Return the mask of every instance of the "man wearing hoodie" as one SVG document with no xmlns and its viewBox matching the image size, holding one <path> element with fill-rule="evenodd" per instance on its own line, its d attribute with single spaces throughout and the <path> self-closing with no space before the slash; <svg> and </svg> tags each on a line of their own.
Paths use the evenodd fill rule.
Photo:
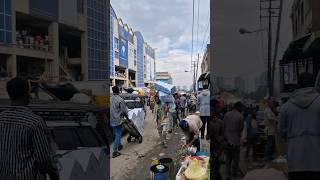
<svg viewBox="0 0 320 180">
<path fill-rule="evenodd" d="M 320 158 L 319 154 L 320 150 L 320 100 L 320 94 L 314 89 L 314 79 L 312 74 L 306 73 L 302 73 L 298 79 L 299 89 L 293 92 L 288 102 L 281 107 L 280 114 L 279 129 L 281 134 L 287 142 L 288 146 L 288 163 L 289 175 L 291 180 L 320 180 Z"/>
<path fill-rule="evenodd" d="M 201 133 L 201 139 L 204 139 L 205 130 L 206 124 L 206 122 L 210 120 L 210 92 L 208 88 L 208 86 L 204 86 L 204 90 L 199 94 L 197 98 L 198 108 L 200 112 L 200 117 L 202 122 Z"/>
</svg>

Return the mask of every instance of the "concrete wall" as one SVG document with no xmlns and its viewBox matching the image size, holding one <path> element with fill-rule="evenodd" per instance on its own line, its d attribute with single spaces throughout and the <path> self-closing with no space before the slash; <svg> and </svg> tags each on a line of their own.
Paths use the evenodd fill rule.
<svg viewBox="0 0 320 180">
<path fill-rule="evenodd" d="M 21 12 L 27 14 L 29 14 L 29 8 L 30 10 L 29 4 L 29 0 L 12 0 L 12 7 L 14 7 L 15 11 Z"/>
<path fill-rule="evenodd" d="M 313 25 L 313 31 L 315 31 L 320 30 L 320 1 L 318 0 L 313 0 L 313 11 L 312 9 L 313 15 L 312 23 Z"/>
<path fill-rule="evenodd" d="M 72 26 L 77 27 L 79 23 L 78 17 L 77 4 L 77 0 L 60 0 L 59 3 L 59 22 L 65 24 L 71 25 Z"/>
</svg>

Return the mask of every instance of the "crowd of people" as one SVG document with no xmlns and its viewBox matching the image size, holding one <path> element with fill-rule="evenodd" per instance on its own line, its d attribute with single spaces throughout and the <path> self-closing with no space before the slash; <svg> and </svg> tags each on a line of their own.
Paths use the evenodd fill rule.
<svg viewBox="0 0 320 180">
<path fill-rule="evenodd" d="M 240 151 L 241 145 L 246 145 L 246 157 L 249 159 L 251 155 L 254 161 L 258 159 L 257 153 L 251 151 L 257 151 L 260 149 L 255 147 L 259 138 L 266 137 L 266 141 L 262 160 L 263 164 L 268 164 L 279 156 L 285 157 L 287 161 L 290 180 L 301 180 L 305 179 L 312 180 L 320 179 L 320 172 L 319 157 L 316 153 L 320 151 L 319 136 L 319 123 L 320 115 L 319 110 L 320 96 L 319 92 L 314 87 L 314 80 L 312 75 L 305 73 L 300 76 L 298 81 L 299 88 L 291 94 L 289 98 L 278 101 L 274 98 L 270 97 L 264 100 L 264 106 L 254 105 L 245 105 L 241 102 L 234 103 L 232 110 L 229 105 L 221 106 L 219 100 L 212 100 L 211 105 L 211 111 L 212 115 L 208 124 L 212 165 L 211 178 L 220 180 L 222 179 L 219 168 L 222 161 L 225 157 L 226 163 L 227 180 L 239 175 L 239 169 Z M 285 148 L 278 147 L 281 142 Z"/>
</svg>

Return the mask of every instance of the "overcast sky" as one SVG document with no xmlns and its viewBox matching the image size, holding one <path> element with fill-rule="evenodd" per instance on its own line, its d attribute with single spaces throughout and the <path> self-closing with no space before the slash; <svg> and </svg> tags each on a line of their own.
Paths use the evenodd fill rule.
<svg viewBox="0 0 320 180">
<path fill-rule="evenodd" d="M 145 41 L 155 48 L 157 48 L 156 54 L 156 71 L 167 71 L 172 74 L 174 83 L 175 85 L 180 86 L 186 85 L 189 87 L 192 83 L 192 74 L 189 72 L 185 72 L 185 70 L 190 71 L 191 65 L 192 23 L 192 0 L 111 0 L 111 4 L 116 12 L 117 16 L 123 19 L 124 23 L 126 23 L 136 31 L 140 31 L 143 35 Z M 209 17 L 209 0 L 200 0 L 199 27 L 198 43 L 197 41 L 197 6 L 198 0 L 195 0 L 195 9 L 194 44 L 194 59 L 197 53 L 201 51 L 205 45 L 209 37 L 209 31 L 208 27 Z"/>
<path fill-rule="evenodd" d="M 214 74 L 225 77 L 226 82 L 233 85 L 235 76 L 242 76 L 246 81 L 247 88 L 250 90 L 254 90 L 254 79 L 262 72 L 266 70 L 267 42 L 266 33 L 264 33 L 264 46 L 262 46 L 261 39 L 258 34 L 250 34 L 240 35 L 239 28 L 245 28 L 249 30 L 255 30 L 260 29 L 259 12 L 259 1 L 255 0 L 214 0 L 214 44 Z M 292 0 L 284 0 L 284 10 L 281 28 L 281 34 L 278 58 L 281 58 L 288 44 L 292 38 L 290 15 Z M 275 42 L 275 28 L 273 28 L 273 42 Z M 276 27 L 277 22 L 275 18 L 272 27 Z M 263 23 L 265 28 L 267 24 Z"/>
</svg>

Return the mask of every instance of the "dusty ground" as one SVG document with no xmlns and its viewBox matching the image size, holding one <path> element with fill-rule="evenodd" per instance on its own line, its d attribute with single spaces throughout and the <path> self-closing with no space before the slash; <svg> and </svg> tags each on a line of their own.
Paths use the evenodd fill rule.
<svg viewBox="0 0 320 180">
<path fill-rule="evenodd" d="M 124 146 L 123 150 L 121 151 L 122 155 L 118 157 L 111 160 L 111 171 L 110 180 L 143 180 L 150 179 L 150 165 L 153 158 L 161 158 L 168 157 L 173 159 L 177 159 L 180 157 L 178 153 L 182 146 L 184 142 L 182 139 L 183 133 L 178 129 L 172 133 L 168 135 L 168 148 L 166 149 L 162 148 L 162 146 L 158 145 L 159 139 L 157 130 L 155 125 L 152 119 L 152 115 L 149 110 L 145 123 L 145 131 L 143 137 L 144 139 L 142 144 L 134 143 L 127 143 L 126 136 L 122 138 L 122 143 Z M 203 147 L 205 151 L 209 151 L 209 145 L 207 141 L 203 141 Z M 175 164 L 176 171 L 180 166 L 180 164 Z"/>
<path fill-rule="evenodd" d="M 154 149 L 158 142 L 158 134 L 154 123 L 152 119 L 152 115 L 150 111 L 147 114 L 146 120 L 144 126 L 145 131 L 144 132 L 143 138 L 143 142 L 140 144 L 136 142 L 130 143 L 127 142 L 127 136 L 122 137 L 123 150 L 121 151 L 122 155 L 116 158 L 112 158 L 110 162 L 110 167 L 111 165 L 110 172 L 111 172 L 110 177 L 111 180 L 123 180 L 122 176 L 129 176 L 132 169 L 135 168 L 138 163 L 143 160 L 141 158 L 147 154 L 150 151 Z"/>
</svg>

